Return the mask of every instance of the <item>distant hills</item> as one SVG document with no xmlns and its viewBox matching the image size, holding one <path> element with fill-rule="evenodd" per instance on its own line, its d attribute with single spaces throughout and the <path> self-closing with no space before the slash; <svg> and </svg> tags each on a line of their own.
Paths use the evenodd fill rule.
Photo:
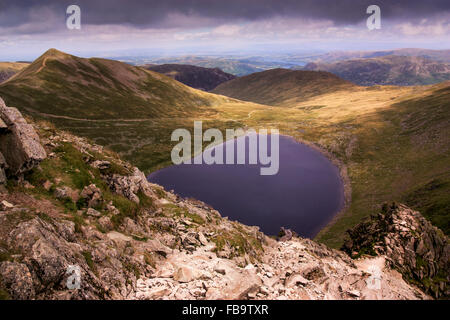
<svg viewBox="0 0 450 320">
<path fill-rule="evenodd" d="M 188 55 L 190 56 L 169 57 L 156 59 L 152 59 L 150 63 L 159 65 L 162 64 L 179 64 L 190 65 L 208 68 L 219 68 L 225 72 L 239 77 L 253 73 L 276 68 L 290 68 L 295 66 L 298 64 L 287 61 L 283 61 L 283 59 L 278 59 L 278 57 L 244 56 L 228 57 L 230 56 L 198 56 Z"/>
<path fill-rule="evenodd" d="M 213 92 L 237 99 L 276 106 L 290 104 L 304 100 L 310 97 L 338 90 L 350 88 L 355 85 L 329 72 L 304 71 L 283 69 L 279 68 L 256 73 L 229 81 L 218 86 Z"/>
<path fill-rule="evenodd" d="M 222 83 L 237 78 L 233 75 L 225 72 L 218 68 L 207 68 L 189 65 L 175 64 L 164 64 L 162 65 L 152 65 L 146 66 L 146 69 L 161 73 L 189 86 L 200 90 L 209 91 L 215 88 Z"/>
<path fill-rule="evenodd" d="M 15 62 L 0 62 L 0 83 L 5 81 L 21 70 L 29 65 L 29 63 Z"/>
<path fill-rule="evenodd" d="M 450 80 L 450 64 L 443 62 L 438 62 L 427 58 L 411 56 L 405 56 L 390 55 L 374 58 L 345 60 L 332 63 L 314 62 L 308 64 L 301 70 L 327 71 L 359 85 L 369 86 L 374 85 L 423 85 L 432 84 L 448 80 Z"/>
<path fill-rule="evenodd" d="M 16 106 L 40 113 L 87 119 L 107 119 L 148 118 L 166 116 L 191 114 L 200 108 L 211 105 L 217 97 L 191 88 L 158 73 L 129 65 L 118 61 L 95 58 L 87 59 L 77 57 L 56 50 L 50 49 L 26 68 L 21 71 L 12 79 L 0 85 L 0 94 L 10 106 Z"/>
<path fill-rule="evenodd" d="M 401 49 L 388 50 L 374 51 L 335 51 L 323 54 L 316 55 L 308 57 L 303 57 L 305 61 L 312 62 L 334 62 L 351 59 L 361 58 L 365 59 L 370 58 L 374 58 L 393 55 L 402 56 L 409 56 L 420 57 L 430 59 L 435 61 L 444 62 L 450 63 L 450 50 L 435 50 L 415 48 L 403 48 Z"/>
</svg>

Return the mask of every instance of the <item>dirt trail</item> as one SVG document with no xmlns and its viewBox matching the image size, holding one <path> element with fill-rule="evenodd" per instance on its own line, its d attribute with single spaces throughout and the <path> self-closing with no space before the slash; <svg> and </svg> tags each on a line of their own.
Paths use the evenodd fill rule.
<svg viewBox="0 0 450 320">
<path fill-rule="evenodd" d="M 43 61 L 42 66 L 35 72 L 38 73 L 45 67 L 46 67 L 46 64 L 48 57 L 45 57 Z"/>
<path fill-rule="evenodd" d="M 43 117 L 47 117 L 61 119 L 77 121 L 96 122 L 139 122 L 154 121 L 158 120 L 159 121 L 163 119 L 187 119 L 184 117 L 165 117 L 151 118 L 129 119 L 122 119 L 124 118 L 116 119 L 95 119 L 77 118 L 68 116 L 56 115 L 52 114 L 44 113 L 34 110 L 28 108 L 24 108 L 27 112 L 35 114 Z M 221 119 L 224 121 L 236 121 L 234 122 L 245 120 L 243 119 Z M 205 118 L 201 119 L 195 119 L 198 121 L 202 121 L 215 120 L 212 118 Z M 247 119 L 249 119 L 253 113 L 261 110 L 254 110 L 248 113 Z"/>
</svg>

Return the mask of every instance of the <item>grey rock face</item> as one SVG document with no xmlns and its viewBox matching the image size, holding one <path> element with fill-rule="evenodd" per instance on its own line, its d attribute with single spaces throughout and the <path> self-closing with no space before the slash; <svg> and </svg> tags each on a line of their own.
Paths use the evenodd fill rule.
<svg viewBox="0 0 450 320">
<path fill-rule="evenodd" d="M 135 203 L 139 203 L 139 197 L 136 195 L 140 192 L 150 197 L 153 197 L 153 192 L 151 188 L 150 184 L 147 180 L 143 172 L 141 172 L 138 168 L 134 168 L 133 174 L 129 176 L 124 176 L 116 174 L 108 177 L 108 183 L 111 190 L 116 193 L 122 195 Z"/>
<path fill-rule="evenodd" d="M 0 97 L 0 118 L 2 121 L 0 124 L 0 150 L 8 166 L 7 170 L 8 175 L 13 176 L 20 175 L 36 166 L 46 158 L 46 153 L 40 142 L 39 138 L 32 125 L 28 124 L 16 108 L 10 108 L 5 105 L 4 101 Z"/>
<path fill-rule="evenodd" d="M 450 297 L 450 289 L 448 285 L 450 281 L 450 243 L 448 237 L 439 229 L 435 227 L 419 213 L 402 205 L 394 205 L 390 207 L 385 207 L 382 213 L 358 225 L 353 229 L 348 231 L 350 237 L 345 243 L 342 249 L 350 254 L 360 253 L 379 254 L 388 256 L 391 265 L 402 273 L 406 279 L 419 284 L 425 292 L 437 298 Z"/>
</svg>

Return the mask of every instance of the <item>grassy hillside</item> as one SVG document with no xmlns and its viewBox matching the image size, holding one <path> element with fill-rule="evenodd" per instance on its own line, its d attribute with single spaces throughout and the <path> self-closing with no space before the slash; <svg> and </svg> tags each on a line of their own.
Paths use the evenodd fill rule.
<svg viewBox="0 0 450 320">
<path fill-rule="evenodd" d="M 137 165 L 143 170 L 152 170 L 170 163 L 170 151 L 174 144 L 170 140 L 171 132 L 178 127 L 192 129 L 194 120 L 205 119 L 205 127 L 209 124 L 219 128 L 232 127 L 240 124 L 233 119 L 217 122 L 217 106 L 234 109 L 239 105 L 244 110 L 245 116 L 254 109 L 263 108 L 254 104 L 240 102 L 229 98 L 208 93 L 191 88 L 164 75 L 116 61 L 96 58 L 86 59 L 76 57 L 56 50 L 50 49 L 12 79 L 0 85 L 0 95 L 10 107 L 16 107 L 23 112 L 37 118 L 51 120 L 59 127 L 89 138 L 98 143 L 109 147 Z"/>
<path fill-rule="evenodd" d="M 14 62 L 0 62 L 0 83 L 5 81 L 10 78 L 21 70 L 29 65 L 28 63 Z"/>
<path fill-rule="evenodd" d="M 296 71 L 285 69 L 274 69 L 256 73 L 229 81 L 220 85 L 215 89 L 212 92 L 242 100 L 276 106 L 288 103 L 292 104 L 306 99 L 313 96 L 333 91 L 352 87 L 352 84 L 328 72 Z"/>
<path fill-rule="evenodd" d="M 213 89 L 222 83 L 236 78 L 234 75 L 223 72 L 220 68 L 207 68 L 189 65 L 175 64 L 164 64 L 162 65 L 154 65 L 146 66 L 146 69 L 161 73 L 189 86 L 198 89 L 209 91 Z"/>
<path fill-rule="evenodd" d="M 10 105 L 55 115 L 89 119 L 109 119 L 152 118 L 164 116 L 185 116 L 191 114 L 216 102 L 212 96 L 206 96 L 199 91 L 194 90 L 158 73 L 131 66 L 117 61 L 93 58 L 89 59 L 78 58 L 55 50 L 49 50 L 11 80 L 0 86 L 0 93 Z"/>
<path fill-rule="evenodd" d="M 450 80 L 450 64 L 436 61 L 421 57 L 388 55 L 381 57 L 366 59 L 354 59 L 330 63 L 309 63 L 302 70 L 328 71 L 342 78 L 357 84 L 362 85 L 422 85 L 433 84 L 448 80 Z"/>
</svg>

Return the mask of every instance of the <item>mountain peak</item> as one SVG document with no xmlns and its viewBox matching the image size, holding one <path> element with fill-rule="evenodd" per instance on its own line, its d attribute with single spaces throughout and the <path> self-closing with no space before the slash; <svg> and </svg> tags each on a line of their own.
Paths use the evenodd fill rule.
<svg viewBox="0 0 450 320">
<path fill-rule="evenodd" d="M 58 50 L 54 48 L 49 48 L 45 53 L 40 56 L 43 57 L 66 57 L 70 56 L 70 55 L 64 52 Z"/>
</svg>

